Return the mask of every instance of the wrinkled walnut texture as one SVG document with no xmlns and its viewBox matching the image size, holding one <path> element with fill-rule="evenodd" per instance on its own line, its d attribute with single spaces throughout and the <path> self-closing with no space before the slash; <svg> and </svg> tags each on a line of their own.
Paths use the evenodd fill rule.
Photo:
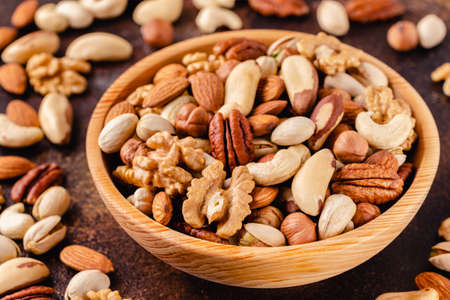
<svg viewBox="0 0 450 300">
<path fill-rule="evenodd" d="M 202 177 L 192 180 L 191 186 L 188 188 L 187 199 L 183 203 L 182 211 L 185 222 L 195 228 L 201 228 L 204 224 L 206 216 L 209 223 L 218 222 L 216 235 L 223 238 L 228 238 L 234 235 L 237 231 L 241 229 L 244 218 L 251 213 L 249 205 L 252 200 L 251 193 L 255 185 L 251 175 L 249 173 L 247 167 L 241 166 L 234 169 L 232 174 L 230 187 L 224 191 L 222 187 L 225 179 L 226 173 L 223 169 L 223 165 L 220 161 L 216 161 L 202 171 Z"/>
<path fill-rule="evenodd" d="M 29 80 L 35 91 L 42 95 L 46 95 L 53 92 L 63 94 L 67 96 L 74 94 L 81 94 L 87 89 L 87 80 L 78 73 L 88 73 L 92 66 L 87 62 L 80 60 L 73 59 L 65 57 L 61 58 L 57 58 L 47 53 L 41 53 L 31 57 L 27 63 L 26 69 Z"/>
</svg>

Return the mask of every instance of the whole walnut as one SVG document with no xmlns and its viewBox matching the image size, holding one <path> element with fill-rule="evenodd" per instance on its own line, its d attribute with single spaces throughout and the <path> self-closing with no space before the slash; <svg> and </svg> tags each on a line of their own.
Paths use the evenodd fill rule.
<svg viewBox="0 0 450 300">
<path fill-rule="evenodd" d="M 208 130 L 208 127 L 210 116 L 206 110 L 202 107 L 197 106 L 192 103 L 187 103 L 180 108 L 177 113 L 175 117 L 175 125 L 177 133 L 188 135 L 195 137 L 200 137 L 205 136 Z"/>
</svg>

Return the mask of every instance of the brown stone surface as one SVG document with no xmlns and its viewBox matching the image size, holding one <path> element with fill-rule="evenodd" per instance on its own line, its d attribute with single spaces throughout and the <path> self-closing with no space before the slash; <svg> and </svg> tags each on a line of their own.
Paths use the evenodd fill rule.
<svg viewBox="0 0 450 300">
<path fill-rule="evenodd" d="M 89 85 L 87 92 L 80 96 L 70 97 L 74 108 L 74 133 L 71 144 L 65 147 L 52 146 L 46 141 L 28 149 L 17 151 L 0 148 L 0 155 L 20 154 L 37 162 L 55 161 L 59 163 L 67 174 L 65 186 L 70 190 L 73 202 L 72 207 L 62 220 L 70 228 L 66 240 L 54 250 L 39 258 L 47 263 L 52 271 L 51 279 L 47 283 L 55 287 L 57 298 L 61 299 L 66 285 L 75 272 L 62 265 L 57 257 L 63 246 L 76 243 L 88 246 L 105 254 L 113 261 L 116 271 L 111 275 L 112 287 L 120 290 L 121 294 L 136 299 L 291 299 L 373 299 L 382 292 L 415 289 L 414 277 L 422 271 L 437 271 L 427 260 L 431 246 L 439 241 L 437 230 L 441 221 L 450 215 L 449 177 L 450 119 L 449 99 L 442 94 L 442 83 L 433 83 L 429 78 L 430 72 L 443 62 L 450 59 L 450 36 L 439 47 L 429 50 L 419 48 L 409 53 L 397 53 L 388 47 L 385 37 L 386 31 L 396 20 L 363 25 L 353 23 L 349 34 L 344 37 L 342 41 L 361 48 L 390 65 L 407 79 L 425 99 L 434 115 L 441 133 L 441 163 L 436 180 L 421 210 L 402 234 L 382 252 L 364 264 L 339 276 L 309 286 L 274 290 L 229 287 L 195 278 L 169 266 L 149 254 L 134 242 L 117 224 L 103 205 L 96 191 L 88 171 L 84 147 L 84 141 L 90 115 L 97 101 L 110 84 L 125 70 L 135 62 L 152 52 L 141 38 L 138 26 L 131 21 L 131 14 L 138 1 L 130 0 L 129 8 L 123 16 L 115 20 L 97 21 L 86 30 L 70 30 L 60 35 L 63 42 L 58 54 L 62 55 L 69 42 L 84 32 L 103 31 L 116 33 L 128 39 L 134 45 L 134 54 L 131 60 L 121 63 L 94 63 L 92 72 L 88 75 Z M 239 1 L 235 10 L 243 19 L 245 28 L 279 28 L 316 33 L 318 29 L 314 13 L 308 16 L 283 19 L 264 17 L 249 9 L 246 1 Z M 403 19 L 416 22 L 425 14 L 433 12 L 445 19 L 450 29 L 450 5 L 448 0 L 404 0 L 408 10 Z M 189 0 L 187 0 L 181 19 L 175 23 L 175 42 L 200 35 L 193 22 L 197 12 Z M 8 25 L 9 18 L 19 0 L 0 1 L 0 26 Z M 42 98 L 29 90 L 22 98 L 37 109 Z M 17 98 L 0 90 L 0 111 L 4 112 L 8 102 Z M 0 183 L 6 187 L 8 196 L 12 181 Z M 310 1 L 313 13 L 320 1 Z M 30 27 L 20 32 L 24 33 L 35 29 Z"/>
</svg>

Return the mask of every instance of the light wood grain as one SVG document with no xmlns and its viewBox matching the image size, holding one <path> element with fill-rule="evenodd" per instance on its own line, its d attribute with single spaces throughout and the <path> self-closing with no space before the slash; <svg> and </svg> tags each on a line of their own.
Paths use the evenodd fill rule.
<svg viewBox="0 0 450 300">
<path fill-rule="evenodd" d="M 285 35 L 293 35 L 301 37 L 307 34 L 287 31 L 269 30 L 248 30 L 215 34 L 185 41 L 168 47 L 145 58 L 125 72 L 104 94 L 92 115 L 87 134 L 86 147 L 89 167 L 96 186 L 105 204 L 122 228 L 137 242 L 155 256 L 176 268 L 201 278 L 229 285 L 258 288 L 274 288 L 296 286 L 319 281 L 339 274 L 357 266 L 374 256 L 396 238 L 408 224 L 417 212 L 427 195 L 436 173 L 439 161 L 439 136 L 435 122 L 428 108 L 423 100 L 410 84 L 391 68 L 364 52 L 363 59 L 379 67 L 387 74 L 397 96 L 406 100 L 411 106 L 417 122 L 416 128 L 419 138 L 417 150 L 414 159 L 417 170 L 413 182 L 407 192 L 389 209 L 373 221 L 357 229 L 330 239 L 303 245 L 272 248 L 257 248 L 221 245 L 191 237 L 161 225 L 140 212 L 126 201 L 115 186 L 106 167 L 104 159 L 97 142 L 107 112 L 114 103 L 122 100 L 136 88 L 149 82 L 156 70 L 169 63 L 180 61 L 183 54 L 194 51 L 209 50 L 216 41 L 237 36 L 244 36 L 262 41 L 268 44 Z"/>
</svg>

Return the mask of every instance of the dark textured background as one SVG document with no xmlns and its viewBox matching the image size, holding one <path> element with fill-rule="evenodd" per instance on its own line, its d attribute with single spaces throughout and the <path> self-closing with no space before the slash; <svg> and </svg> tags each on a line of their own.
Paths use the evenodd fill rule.
<svg viewBox="0 0 450 300">
<path fill-rule="evenodd" d="M 403 233 L 382 252 L 364 264 L 339 276 L 318 283 L 300 287 L 272 290 L 229 287 L 195 278 L 171 267 L 160 261 L 141 248 L 121 230 L 103 205 L 90 177 L 86 161 L 84 141 L 90 115 L 102 93 L 125 69 L 153 51 L 141 39 L 138 26 L 131 21 L 131 14 L 138 1 L 131 0 L 127 12 L 117 20 L 97 21 L 86 30 L 70 30 L 61 34 L 62 46 L 58 54 L 62 56 L 68 43 L 81 34 L 93 31 L 104 31 L 120 34 L 134 45 L 134 54 L 131 60 L 123 63 L 93 64 L 93 71 L 88 75 L 89 85 L 87 92 L 80 96 L 70 97 L 75 110 L 74 131 L 71 144 L 66 147 L 56 147 L 45 141 L 26 150 L 14 151 L 1 148 L 0 155 L 15 154 L 23 155 L 37 162 L 55 161 L 61 164 L 66 172 L 66 186 L 70 191 L 73 203 L 72 207 L 63 220 L 69 227 L 68 235 L 63 243 L 45 255 L 40 257 L 51 268 L 52 274 L 48 284 L 54 285 L 59 298 L 64 292 L 65 287 L 74 272 L 59 262 L 58 254 L 64 245 L 78 243 L 91 247 L 105 254 L 113 261 L 116 270 L 111 276 L 113 289 L 120 289 L 121 294 L 136 299 L 247 299 L 251 298 L 270 299 L 373 299 L 382 292 L 415 289 L 413 278 L 422 271 L 437 271 L 427 260 L 431 246 L 439 241 L 437 229 L 441 221 L 450 215 L 449 187 L 450 167 L 449 156 L 450 141 L 448 132 L 450 121 L 449 99 L 442 94 L 441 84 L 433 83 L 429 78 L 430 72 L 444 61 L 450 61 L 450 34 L 438 48 L 430 50 L 417 49 L 408 53 L 397 53 L 389 48 L 385 39 L 386 31 L 394 21 L 362 25 L 352 24 L 350 32 L 342 40 L 377 57 L 391 66 L 407 79 L 421 94 L 429 106 L 438 124 L 441 140 L 441 160 L 438 173 L 429 195 L 420 211 Z M 234 10 L 243 18 L 245 28 L 275 28 L 315 33 L 319 31 L 314 14 L 305 17 L 281 19 L 261 16 L 249 9 L 246 1 L 239 1 Z M 402 18 L 416 22 L 427 13 L 436 13 L 445 20 L 450 30 L 450 0 L 406 0 L 408 11 Z M 175 24 L 175 40 L 180 41 L 200 34 L 194 23 L 197 11 L 188 0 L 182 16 Z M 0 5 L 0 25 L 8 25 L 11 13 L 20 0 L 1 0 Z M 19 98 L 27 101 L 37 109 L 42 98 L 29 90 Z M 6 104 L 15 97 L 0 90 L 0 112 L 5 111 Z M 319 1 L 309 1 L 314 12 Z M 12 182 L 2 183 L 8 192 Z M 21 35 L 36 28 L 31 27 L 21 31 Z"/>
</svg>

